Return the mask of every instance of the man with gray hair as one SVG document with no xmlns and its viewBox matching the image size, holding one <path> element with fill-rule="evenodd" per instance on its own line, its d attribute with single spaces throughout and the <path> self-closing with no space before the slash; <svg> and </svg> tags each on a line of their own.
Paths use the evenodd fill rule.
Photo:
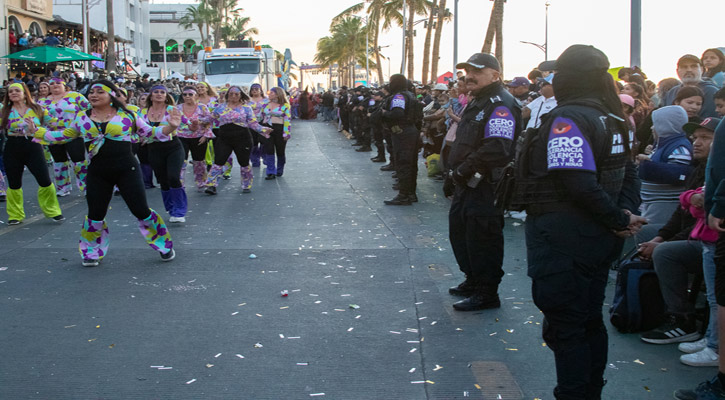
<svg viewBox="0 0 725 400">
<path fill-rule="evenodd" d="M 705 93 L 703 104 L 699 114 L 699 118 L 718 117 L 715 107 L 714 100 L 714 95 L 718 88 L 710 78 L 703 78 L 703 66 L 702 62 L 697 56 L 690 54 L 681 56 L 677 63 L 677 74 L 682 83 L 669 90 L 666 95 L 664 105 L 673 105 L 676 97 L 681 87 L 686 86 L 697 86 Z"/>
</svg>

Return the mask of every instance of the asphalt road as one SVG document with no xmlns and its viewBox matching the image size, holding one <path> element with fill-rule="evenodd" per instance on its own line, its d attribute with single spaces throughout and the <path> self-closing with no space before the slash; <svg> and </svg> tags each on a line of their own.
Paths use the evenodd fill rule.
<svg viewBox="0 0 725 400">
<path fill-rule="evenodd" d="M 555 380 L 553 356 L 540 337 L 542 316 L 531 301 L 521 220 L 506 219 L 505 275 L 500 291 L 502 308 L 473 313 L 454 312 L 447 288 L 462 280 L 447 238 L 448 200 L 441 196 L 440 183 L 426 177 L 421 159 L 418 189 L 419 203 L 409 207 L 384 206 L 382 200 L 393 197 L 390 175 L 368 160 L 372 153 L 356 153 L 333 126 L 319 122 L 294 121 L 288 149 L 288 164 L 283 178 L 265 182 L 264 171 L 256 168 L 252 194 L 241 194 L 238 166 L 231 180 L 222 182 L 217 197 L 190 190 L 187 223 L 170 225 L 178 258 L 166 264 L 143 241 L 134 219 L 119 196 L 113 199 L 107 218 L 112 247 L 99 268 L 81 267 L 77 240 L 86 210 L 85 200 L 76 192 L 60 201 L 67 220 L 60 225 L 42 217 L 33 194 L 37 186 L 28 172 L 25 176 L 27 222 L 15 227 L 0 224 L 0 399 L 430 399 L 551 399 Z M 641 342 L 637 335 L 617 333 L 610 325 L 610 353 L 604 399 L 668 399 L 676 388 L 691 387 L 715 374 L 716 369 L 682 366 L 676 345 L 655 346 Z M 152 208 L 163 211 L 159 188 L 146 191 Z M 6 222 L 5 203 L 0 203 L 0 214 Z M 611 302 L 612 280 L 606 300 Z"/>
</svg>

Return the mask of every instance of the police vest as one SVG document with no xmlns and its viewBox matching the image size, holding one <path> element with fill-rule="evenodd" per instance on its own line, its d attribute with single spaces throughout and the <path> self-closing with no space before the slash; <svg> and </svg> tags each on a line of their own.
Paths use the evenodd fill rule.
<svg viewBox="0 0 725 400">
<path fill-rule="evenodd" d="M 511 149 L 510 153 L 512 159 L 514 154 L 513 147 L 521 131 L 520 108 L 515 99 L 501 84 L 497 84 L 470 101 L 466 107 L 462 115 L 456 131 L 456 138 L 447 157 L 447 164 L 454 170 L 464 162 L 468 156 L 482 146 L 484 139 L 499 139 L 510 141 Z"/>
<path fill-rule="evenodd" d="M 548 172 L 555 170 L 574 170 L 595 172 L 599 184 L 616 204 L 622 189 L 626 166 L 630 156 L 629 138 L 626 132 L 619 132 L 612 120 L 613 116 L 607 112 L 601 104 L 592 102 L 580 102 L 561 105 L 545 116 L 540 128 L 527 131 L 517 164 L 515 175 L 515 186 L 511 209 L 522 209 L 532 205 L 564 203 L 568 200 L 564 191 Z"/>
</svg>

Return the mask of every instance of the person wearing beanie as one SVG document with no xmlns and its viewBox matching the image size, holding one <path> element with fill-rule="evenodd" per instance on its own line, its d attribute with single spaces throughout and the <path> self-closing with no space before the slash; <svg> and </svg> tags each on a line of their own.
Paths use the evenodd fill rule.
<svg viewBox="0 0 725 400">
<path fill-rule="evenodd" d="M 642 182 L 641 192 L 642 202 L 642 216 L 646 218 L 650 224 L 664 224 L 680 204 L 679 196 L 685 189 L 685 182 L 692 169 L 692 146 L 682 127 L 688 122 L 688 115 L 681 106 L 667 106 L 656 110 L 652 114 L 655 142 L 653 151 L 650 155 L 641 154 L 637 156 L 639 163 L 639 176 Z"/>
<path fill-rule="evenodd" d="M 609 268 L 621 250 L 623 239 L 637 233 L 646 220 L 634 214 L 639 207 L 639 182 L 631 154 L 627 124 L 613 79 L 608 73 L 609 62 L 605 54 L 592 46 L 572 45 L 557 58 L 552 84 L 559 105 L 543 118 L 540 128 L 527 136 L 518 160 L 513 204 L 523 206 L 527 212 L 526 231 L 528 274 L 532 281 L 532 299 L 544 316 L 542 336 L 554 354 L 557 377 L 554 398 L 561 400 L 601 399 L 608 352 L 608 338 L 602 313 Z"/>
<path fill-rule="evenodd" d="M 460 118 L 455 138 L 446 159 L 446 164 L 450 171 L 448 181 L 454 183 L 453 198 L 449 214 L 449 238 L 460 269 L 465 274 L 465 280 L 457 286 L 448 289 L 451 295 L 466 297 L 452 305 L 458 311 L 472 311 L 500 307 L 498 287 L 504 274 L 502 267 L 504 242 L 503 233 L 504 218 L 502 209 L 495 206 L 494 190 L 503 168 L 513 160 L 517 140 L 522 130 L 521 108 L 502 82 L 499 61 L 491 54 L 475 53 L 466 62 L 457 64 L 456 68 L 466 70 L 466 87 L 470 92 L 470 99 Z"/>
</svg>

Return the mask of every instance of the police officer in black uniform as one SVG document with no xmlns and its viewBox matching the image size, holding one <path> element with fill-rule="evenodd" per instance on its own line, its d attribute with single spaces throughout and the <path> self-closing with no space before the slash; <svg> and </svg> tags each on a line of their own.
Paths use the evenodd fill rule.
<svg viewBox="0 0 725 400">
<path fill-rule="evenodd" d="M 384 93 L 380 90 L 376 90 L 372 92 L 370 105 L 368 109 L 368 115 L 370 119 L 372 142 L 374 143 L 377 150 L 377 156 L 372 158 L 371 161 L 376 162 L 385 162 L 386 160 L 384 142 L 383 144 L 384 137 L 382 119 L 382 113 Z"/>
<path fill-rule="evenodd" d="M 382 166 L 380 168 L 381 171 L 395 171 L 395 151 L 393 145 L 392 137 L 392 133 L 386 123 L 382 124 L 383 137 L 386 147 L 388 154 L 389 159 L 389 163 Z M 381 109 L 381 119 L 382 117 L 382 110 L 390 97 L 391 97 L 390 87 L 388 83 L 380 89 L 383 95 L 383 99 Z"/>
<path fill-rule="evenodd" d="M 360 142 L 362 146 L 355 150 L 358 152 L 372 152 L 371 143 L 372 133 L 371 131 L 372 127 L 370 119 L 370 111 L 372 106 L 374 106 L 374 101 L 372 101 L 372 91 L 368 88 L 362 88 L 362 99 L 358 105 L 360 112 L 359 121 L 360 119 Z"/>
<path fill-rule="evenodd" d="M 341 123 L 341 127 L 344 134 L 349 137 L 350 123 L 348 104 L 350 97 L 347 86 L 342 86 L 340 92 L 338 100 L 338 108 L 340 116 Z"/>
<path fill-rule="evenodd" d="M 521 109 L 501 81 L 500 64 L 492 54 L 476 53 L 467 62 L 458 64 L 457 68 L 466 70 L 466 84 L 472 95 L 458 125 L 455 140 L 448 155 L 449 177 L 456 184 L 449 214 L 449 237 L 459 267 L 466 277 L 465 281 L 457 286 L 449 289 L 450 294 L 467 297 L 452 306 L 458 311 L 469 311 L 500 307 L 498 286 L 504 273 L 502 268 L 504 247 L 503 230 L 503 211 L 493 205 L 495 184 L 502 170 L 514 157 L 516 140 L 521 130 Z"/>
<path fill-rule="evenodd" d="M 416 182 L 418 169 L 417 162 L 417 155 L 419 135 L 413 116 L 415 96 L 407 90 L 408 82 L 404 75 L 400 74 L 391 75 L 389 85 L 391 94 L 385 103 L 382 113 L 383 122 L 390 129 L 395 153 L 395 165 L 399 191 L 398 195 L 392 199 L 383 201 L 387 205 L 409 205 L 418 201 L 416 193 Z"/>
<path fill-rule="evenodd" d="M 516 178 L 517 190 L 514 201 L 522 199 L 527 211 L 526 234 L 528 274 L 532 279 L 532 300 L 544 314 L 543 337 L 555 356 L 558 383 L 553 393 L 557 399 L 600 399 L 604 382 L 603 375 L 607 360 L 607 333 L 603 322 L 602 309 L 609 267 L 617 255 L 618 241 L 635 233 L 647 221 L 631 212 L 639 207 L 639 183 L 631 157 L 628 133 L 619 99 L 612 78 L 607 72 L 609 65 L 606 55 L 592 46 L 572 45 L 557 59 L 553 84 L 559 105 L 545 117 L 537 133 L 528 135 L 523 146 Z"/>
</svg>

